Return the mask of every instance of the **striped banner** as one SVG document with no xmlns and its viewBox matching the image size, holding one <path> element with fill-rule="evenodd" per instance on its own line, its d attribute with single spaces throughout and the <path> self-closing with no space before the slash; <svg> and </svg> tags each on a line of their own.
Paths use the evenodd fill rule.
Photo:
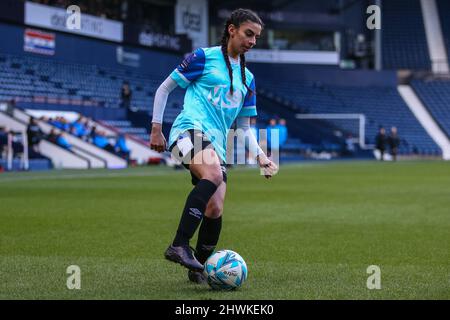
<svg viewBox="0 0 450 320">
<path fill-rule="evenodd" d="M 24 34 L 24 51 L 31 52 L 39 54 L 48 55 L 55 55 L 55 34 L 33 29 L 25 29 Z"/>
</svg>

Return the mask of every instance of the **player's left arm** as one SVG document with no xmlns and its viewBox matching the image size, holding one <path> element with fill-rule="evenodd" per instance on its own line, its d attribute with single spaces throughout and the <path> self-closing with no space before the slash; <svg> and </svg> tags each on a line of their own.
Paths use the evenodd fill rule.
<svg viewBox="0 0 450 320">
<path fill-rule="evenodd" d="M 270 178 L 277 173 L 278 167 L 273 161 L 269 159 L 259 145 L 255 136 L 252 131 L 250 127 L 250 117 L 243 116 L 236 118 L 236 125 L 237 129 L 241 129 L 243 131 L 244 137 L 248 139 L 248 144 L 246 147 L 252 157 L 255 158 L 258 164 L 262 170 L 265 177 Z"/>
</svg>

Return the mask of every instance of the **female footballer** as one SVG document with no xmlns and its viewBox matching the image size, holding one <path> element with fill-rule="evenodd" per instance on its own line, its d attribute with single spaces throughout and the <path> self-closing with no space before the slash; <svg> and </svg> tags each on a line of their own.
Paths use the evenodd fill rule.
<svg viewBox="0 0 450 320">
<path fill-rule="evenodd" d="M 245 53 L 254 46 L 262 31 L 263 23 L 256 13 L 247 9 L 236 9 L 226 22 L 220 46 L 197 49 L 182 62 L 159 87 L 155 94 L 150 144 L 152 149 L 163 153 L 168 145 L 162 132 L 163 114 L 169 93 L 178 86 L 186 89 L 183 109 L 172 125 L 169 140 L 169 149 L 175 157 L 182 161 L 183 165 L 190 171 L 194 187 L 188 196 L 173 243 L 169 246 L 164 255 L 166 259 L 180 264 L 189 269 L 188 274 L 190 280 L 199 283 L 206 282 L 202 272 L 204 263 L 213 252 L 218 242 L 222 224 L 222 215 L 226 189 L 227 176 L 225 167 L 226 159 L 227 134 L 232 124 L 236 121 L 237 128 L 242 129 L 249 141 L 248 150 L 255 150 L 253 154 L 267 179 L 277 172 L 277 165 L 268 158 L 259 146 L 250 128 L 250 117 L 256 116 L 256 96 L 254 75 L 246 68 Z M 193 254 L 189 243 L 199 225 L 198 241 Z"/>
</svg>

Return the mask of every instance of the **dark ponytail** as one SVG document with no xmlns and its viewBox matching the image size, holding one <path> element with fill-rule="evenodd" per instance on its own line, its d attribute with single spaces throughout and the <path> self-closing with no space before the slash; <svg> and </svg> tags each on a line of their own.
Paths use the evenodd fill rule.
<svg viewBox="0 0 450 320">
<path fill-rule="evenodd" d="M 230 87 L 231 94 L 233 94 L 233 75 L 231 65 L 228 54 L 228 42 L 229 38 L 228 27 L 232 24 L 238 28 L 243 22 L 250 21 L 258 24 L 262 27 L 264 26 L 263 22 L 256 13 L 248 9 L 237 9 L 231 13 L 230 17 L 225 24 L 221 41 L 221 48 L 227 67 L 229 74 L 231 86 Z M 242 81 L 245 87 L 253 94 L 255 93 L 248 87 L 246 81 L 246 77 L 245 70 L 246 66 L 245 55 L 241 53 L 240 58 L 240 65 Z"/>
</svg>

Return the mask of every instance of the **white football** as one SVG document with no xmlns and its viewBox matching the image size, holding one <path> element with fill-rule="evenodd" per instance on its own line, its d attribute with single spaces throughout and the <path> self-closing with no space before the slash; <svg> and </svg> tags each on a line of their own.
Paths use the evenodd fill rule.
<svg viewBox="0 0 450 320">
<path fill-rule="evenodd" d="M 248 274 L 247 266 L 243 258 L 237 253 L 231 250 L 220 250 L 210 256 L 205 263 L 204 268 L 204 272 L 207 277 L 208 284 L 215 290 L 232 290 L 241 286 L 246 281 Z"/>
</svg>

